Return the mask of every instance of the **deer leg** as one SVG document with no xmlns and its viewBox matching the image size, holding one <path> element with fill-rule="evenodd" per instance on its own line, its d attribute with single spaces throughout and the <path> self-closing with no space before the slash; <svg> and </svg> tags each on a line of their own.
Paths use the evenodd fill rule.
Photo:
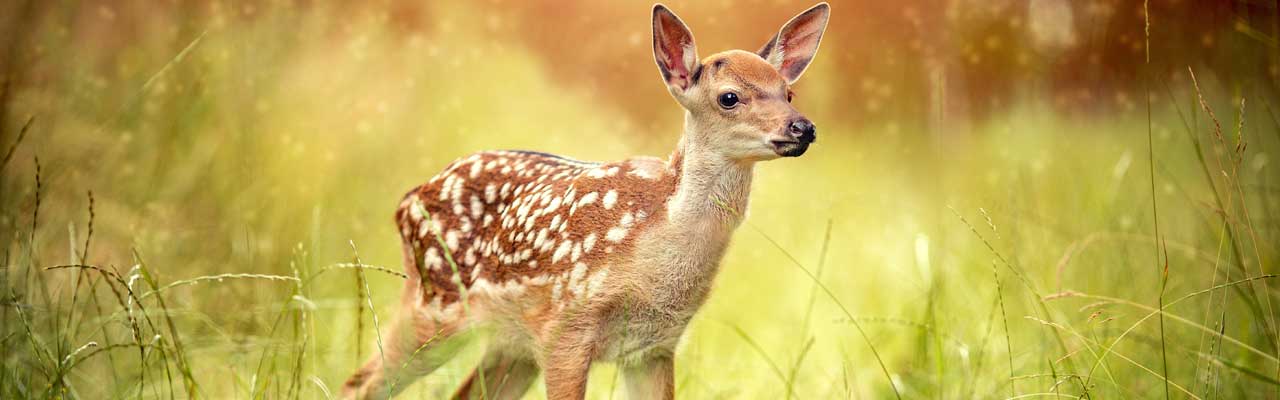
<svg viewBox="0 0 1280 400">
<path fill-rule="evenodd" d="M 674 364 L 672 354 L 668 351 L 660 351 L 659 353 L 649 356 L 635 363 L 622 366 L 629 400 L 639 400 L 656 399 L 669 400 L 674 398 Z"/>
<path fill-rule="evenodd" d="M 458 322 L 434 320 L 415 307 L 406 307 L 387 331 L 383 338 L 380 349 L 376 350 L 369 361 L 347 380 L 343 388 L 343 397 L 350 399 L 375 399 L 389 398 L 410 385 L 418 378 L 431 372 L 452 358 L 471 339 L 466 335 L 455 334 L 462 328 Z"/>
<path fill-rule="evenodd" d="M 548 400 L 577 400 L 584 399 L 590 365 L 595 351 L 595 338 L 594 331 L 589 329 L 569 329 L 559 334 L 553 340 L 554 345 L 547 348 L 544 368 L 547 396 Z"/>
<path fill-rule="evenodd" d="M 533 360 L 513 355 L 500 349 L 491 349 L 486 352 L 480 365 L 474 370 L 453 396 L 454 399 L 518 399 L 522 397 L 537 377 L 539 370 L 537 365 Z"/>
</svg>

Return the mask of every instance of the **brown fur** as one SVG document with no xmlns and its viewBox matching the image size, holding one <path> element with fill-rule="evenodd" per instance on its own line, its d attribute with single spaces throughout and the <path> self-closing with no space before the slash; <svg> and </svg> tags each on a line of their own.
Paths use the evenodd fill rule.
<svg viewBox="0 0 1280 400">
<path fill-rule="evenodd" d="M 448 306 L 459 299 L 460 287 L 453 279 L 455 266 L 463 287 L 472 288 L 476 283 L 498 285 L 514 282 L 524 285 L 537 277 L 562 277 L 581 262 L 592 273 L 606 257 L 625 256 L 633 245 L 634 237 L 654 223 L 650 216 L 665 213 L 665 200 L 674 190 L 678 178 L 665 168 L 644 165 L 659 161 L 642 159 L 606 164 L 585 163 L 533 152 L 498 151 L 479 153 L 452 163 L 443 172 L 406 195 L 395 215 L 403 237 L 414 253 L 414 263 L 407 268 L 411 279 L 419 279 L 424 271 L 431 294 L 422 298 L 424 304 L 439 300 L 440 306 Z M 446 247 L 453 257 L 453 266 L 445 258 Z"/>
<path fill-rule="evenodd" d="M 706 298 L 731 235 L 746 210 L 755 163 L 789 154 L 787 146 L 802 146 L 787 129 L 802 116 L 789 103 L 790 79 L 758 54 L 737 50 L 719 53 L 697 62 L 692 33 L 669 11 L 659 5 L 654 10 L 655 58 L 673 96 L 687 110 L 684 136 L 669 159 L 636 158 L 610 163 L 587 163 L 541 153 L 517 151 L 482 152 L 455 161 L 428 182 L 406 193 L 395 215 L 403 243 L 407 280 L 399 316 L 386 335 L 386 347 L 345 383 L 343 396 L 364 398 L 392 395 L 451 356 L 470 328 L 486 325 L 494 331 L 486 357 L 454 397 L 519 398 L 540 369 L 545 372 L 548 399 L 582 399 L 591 363 L 600 359 L 621 361 L 631 398 L 671 399 L 674 394 L 674 351 L 683 330 Z M 786 27 L 771 46 L 787 51 L 792 46 L 817 50 L 813 24 L 825 27 L 827 10 L 824 3 L 802 15 L 820 19 L 792 21 L 805 35 L 792 38 Z M 737 94 L 742 103 L 729 107 L 717 105 L 717 98 L 728 91 Z M 813 55 L 790 54 L 803 59 L 796 77 Z"/>
</svg>

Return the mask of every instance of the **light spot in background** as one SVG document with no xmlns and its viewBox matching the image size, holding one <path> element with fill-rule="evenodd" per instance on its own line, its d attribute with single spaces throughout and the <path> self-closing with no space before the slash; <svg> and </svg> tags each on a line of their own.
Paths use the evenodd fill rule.
<svg viewBox="0 0 1280 400">
<path fill-rule="evenodd" d="M 932 270 L 930 261 L 929 246 L 929 237 L 923 233 L 917 233 L 914 244 L 915 265 L 925 286 L 928 287 L 932 282 Z"/>
<path fill-rule="evenodd" d="M 1122 179 L 1131 165 L 1133 157 L 1132 153 L 1127 149 L 1121 156 L 1112 169 L 1112 175 L 1113 179 L 1118 180 Z"/>
<path fill-rule="evenodd" d="M 639 31 L 633 31 L 628 35 L 627 40 L 629 45 L 633 47 L 646 43 L 646 32 L 643 33 Z"/>
<path fill-rule="evenodd" d="M 1077 41 L 1074 25 L 1073 12 L 1068 0 L 1030 0 L 1027 4 L 1032 41 L 1036 47 L 1045 52 L 1056 52 L 1074 46 Z"/>
</svg>

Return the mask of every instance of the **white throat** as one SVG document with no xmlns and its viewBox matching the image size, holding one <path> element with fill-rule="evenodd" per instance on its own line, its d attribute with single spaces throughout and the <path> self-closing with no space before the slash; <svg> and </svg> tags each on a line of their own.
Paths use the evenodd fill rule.
<svg viewBox="0 0 1280 400">
<path fill-rule="evenodd" d="M 730 231 L 744 218 L 748 203 L 755 162 L 730 159 L 714 149 L 709 143 L 716 133 L 699 126 L 693 122 L 690 115 L 686 112 L 685 131 L 671 160 L 673 168 L 679 168 L 680 179 L 675 192 L 668 204 L 669 221 L 687 224 L 716 221 Z"/>
</svg>

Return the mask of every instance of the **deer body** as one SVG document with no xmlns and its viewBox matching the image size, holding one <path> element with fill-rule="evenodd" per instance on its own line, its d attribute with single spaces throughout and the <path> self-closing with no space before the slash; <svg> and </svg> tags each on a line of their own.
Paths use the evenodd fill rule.
<svg viewBox="0 0 1280 400">
<path fill-rule="evenodd" d="M 655 58 L 673 96 L 686 109 L 684 135 L 669 159 L 636 158 L 610 163 L 588 163 L 536 152 L 514 151 L 481 152 L 455 161 L 442 172 L 404 196 L 395 215 L 403 243 L 407 279 L 399 317 L 386 334 L 385 349 L 348 380 L 343 392 L 349 397 L 388 397 L 446 361 L 456 349 L 453 339 L 480 325 L 492 329 L 492 338 L 483 361 L 455 397 L 519 398 L 543 370 L 550 399 L 582 399 L 591 362 L 620 361 L 632 398 L 672 398 L 674 349 L 686 326 L 706 298 L 732 234 L 746 209 L 755 162 L 802 153 L 813 140 L 813 126 L 790 106 L 789 86 L 811 60 L 829 11 L 823 3 L 792 20 L 759 54 L 736 50 L 697 60 L 691 35 L 680 20 L 659 4 L 654 11 Z"/>
</svg>

